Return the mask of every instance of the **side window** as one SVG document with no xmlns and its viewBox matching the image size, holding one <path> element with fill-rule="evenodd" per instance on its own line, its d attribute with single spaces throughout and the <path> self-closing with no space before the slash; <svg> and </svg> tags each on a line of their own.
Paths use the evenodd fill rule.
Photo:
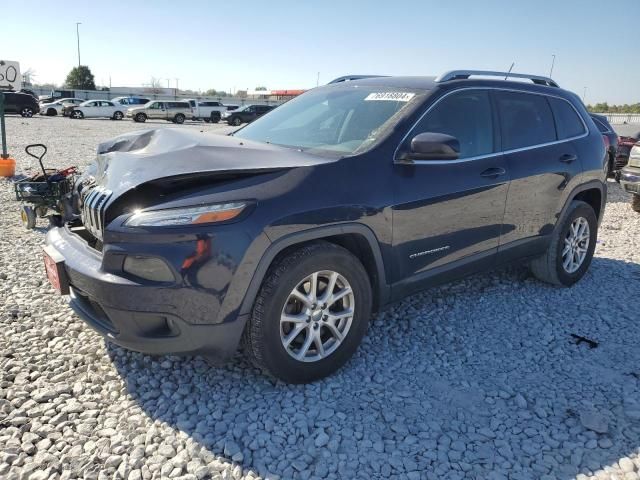
<svg viewBox="0 0 640 480">
<path fill-rule="evenodd" d="M 495 93 L 501 122 L 502 142 L 503 151 L 538 145 L 557 140 L 553 116 L 547 98 L 542 95 L 500 91 Z"/>
<path fill-rule="evenodd" d="M 609 128 L 602 122 L 597 118 L 593 117 L 592 116 L 592 121 L 593 119 L 594 123 L 598 129 L 601 133 L 606 133 L 610 132 Z"/>
<path fill-rule="evenodd" d="M 585 128 L 581 120 L 575 110 L 567 101 L 558 98 L 548 97 L 552 108 L 556 124 L 558 139 L 565 139 L 575 137 L 585 133 Z"/>
<path fill-rule="evenodd" d="M 467 91 L 451 94 L 436 104 L 419 122 L 414 128 L 409 136 L 409 140 L 419 133 L 442 133 L 456 137 L 460 143 L 460 158 L 467 158 L 487 154 L 494 152 L 494 134 L 492 110 L 488 91 L 483 90 Z"/>
</svg>

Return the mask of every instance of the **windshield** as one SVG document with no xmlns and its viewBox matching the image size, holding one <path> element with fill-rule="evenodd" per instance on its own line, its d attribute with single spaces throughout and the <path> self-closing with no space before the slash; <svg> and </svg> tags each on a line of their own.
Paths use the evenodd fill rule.
<svg viewBox="0 0 640 480">
<path fill-rule="evenodd" d="M 312 90 L 280 106 L 236 133 L 235 136 L 245 139 L 322 152 L 334 152 L 342 154 L 356 154 L 368 150 L 384 138 L 398 121 L 419 104 L 424 92 L 411 91 L 395 88 L 365 86 L 332 86 Z"/>
</svg>

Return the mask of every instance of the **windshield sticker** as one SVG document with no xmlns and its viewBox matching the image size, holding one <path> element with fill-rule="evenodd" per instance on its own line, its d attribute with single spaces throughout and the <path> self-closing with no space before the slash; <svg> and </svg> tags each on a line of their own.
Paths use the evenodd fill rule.
<svg viewBox="0 0 640 480">
<path fill-rule="evenodd" d="M 407 102 L 412 99 L 415 95 L 414 93 L 400 92 L 380 92 L 376 93 L 370 93 L 365 99 L 365 101 L 390 101 Z"/>
</svg>

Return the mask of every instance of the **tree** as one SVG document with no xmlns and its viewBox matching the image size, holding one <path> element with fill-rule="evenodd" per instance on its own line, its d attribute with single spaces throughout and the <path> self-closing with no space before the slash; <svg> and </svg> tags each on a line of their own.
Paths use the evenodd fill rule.
<svg viewBox="0 0 640 480">
<path fill-rule="evenodd" d="M 66 79 L 65 84 L 68 88 L 84 90 L 95 90 L 95 85 L 94 76 L 91 72 L 88 66 L 82 65 L 75 67 L 71 70 Z"/>
<path fill-rule="evenodd" d="M 259 86 L 255 88 L 255 91 L 265 91 L 268 89 L 264 86 Z"/>
</svg>

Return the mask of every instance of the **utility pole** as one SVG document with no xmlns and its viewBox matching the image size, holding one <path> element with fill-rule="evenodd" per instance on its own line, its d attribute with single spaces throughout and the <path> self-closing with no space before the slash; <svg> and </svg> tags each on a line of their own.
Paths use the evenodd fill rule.
<svg viewBox="0 0 640 480">
<path fill-rule="evenodd" d="M 554 54 L 552 54 L 552 61 L 550 71 L 549 78 L 553 78 L 552 77 L 554 66 L 556 55 Z"/>
<path fill-rule="evenodd" d="M 169 78 L 165 79 L 167 80 L 167 88 L 170 88 L 170 80 Z"/>
<path fill-rule="evenodd" d="M 178 92 L 179 88 L 179 78 L 175 78 L 176 86 L 176 93 Z"/>
<path fill-rule="evenodd" d="M 79 29 L 79 24 L 80 26 L 81 22 L 76 22 L 77 43 L 78 63 L 78 67 L 80 67 L 81 66 L 80 51 Z"/>
<path fill-rule="evenodd" d="M 316 87 L 320 86 L 319 85 L 319 82 L 320 72 L 317 72 L 317 78 Z"/>
</svg>

